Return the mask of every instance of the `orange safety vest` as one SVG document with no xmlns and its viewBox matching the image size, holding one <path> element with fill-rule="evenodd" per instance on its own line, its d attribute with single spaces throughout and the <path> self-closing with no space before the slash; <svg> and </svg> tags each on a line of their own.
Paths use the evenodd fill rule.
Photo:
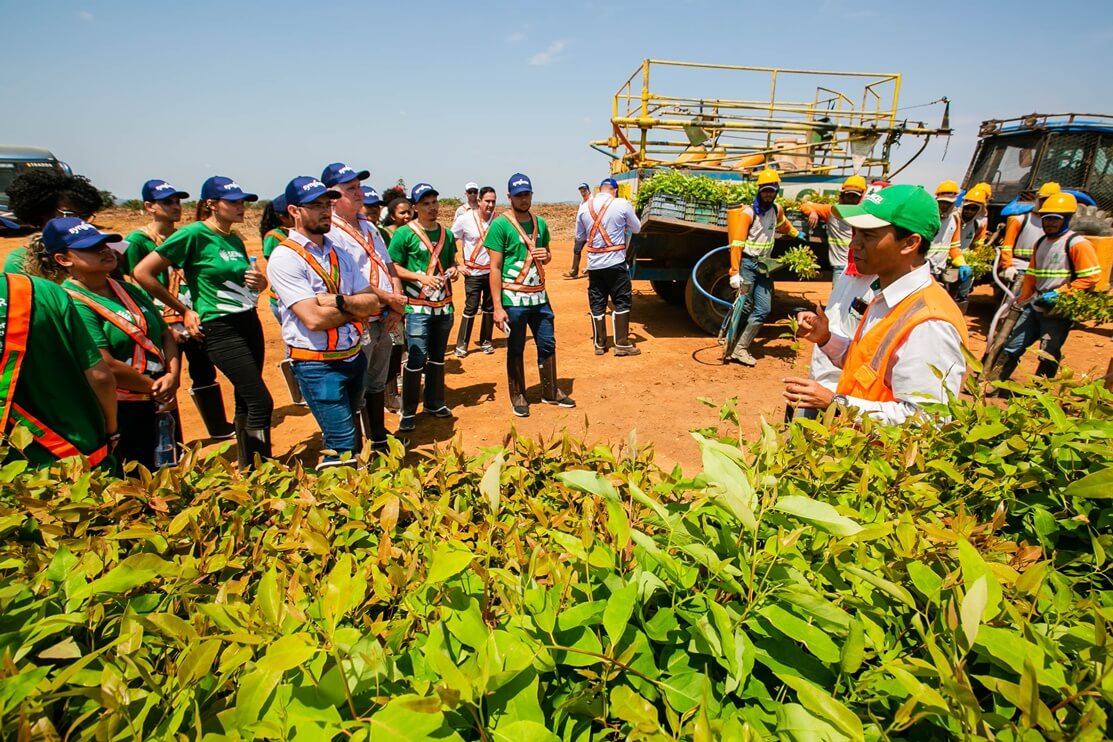
<svg viewBox="0 0 1113 742">
<path fill-rule="evenodd" d="M 112 278 L 107 278 L 107 284 L 132 317 L 130 321 L 81 292 L 68 288 L 64 289 L 75 301 L 79 301 L 107 321 L 126 334 L 133 342 L 134 347 L 130 364 L 140 374 L 147 375 L 149 370 L 153 372 L 165 369 L 166 362 L 164 352 L 146 335 L 148 327 L 146 319 L 141 309 L 123 287 Z M 123 389 L 118 387 L 116 391 L 117 399 L 127 401 L 148 400 L 152 397 L 148 394 Z M 159 369 L 148 369 L 152 359 L 157 363 Z"/>
<path fill-rule="evenodd" d="M 965 347 L 968 343 L 965 321 L 960 310 L 943 287 L 934 281 L 928 286 L 912 293 L 897 305 L 892 311 L 863 334 L 865 323 L 869 310 L 864 313 L 849 347 L 837 389 L 838 394 L 880 402 L 896 401 L 886 376 L 894 352 L 901 347 L 912 329 L 920 323 L 930 320 L 944 320 L 956 328 Z M 871 302 L 871 306 L 881 298 L 880 292 Z"/>
<path fill-rule="evenodd" d="M 429 262 L 425 271 L 426 275 L 438 274 L 444 277 L 444 272 L 439 260 L 443 248 L 446 241 L 446 230 L 443 226 L 439 225 L 440 230 L 437 245 L 433 245 L 419 222 L 415 219 L 402 226 L 409 228 L 418 238 L 430 255 Z M 424 298 L 425 288 L 420 286 L 418 296 L 410 296 L 409 304 L 438 308 L 450 305 L 452 301 L 451 283 L 446 279 L 443 290 L 445 295 L 443 299 L 434 301 Z"/>
<path fill-rule="evenodd" d="M 477 262 L 479 257 L 485 249 L 484 244 L 484 240 L 489 227 L 489 222 L 485 227 L 482 220 L 479 218 L 477 209 L 472 209 L 471 213 L 477 229 L 478 237 L 471 255 L 464 251 L 464 265 L 471 270 L 489 270 L 490 266 L 489 264 L 484 265 Z"/>
<path fill-rule="evenodd" d="M 286 235 L 277 228 L 268 231 L 262 238 L 264 242 L 270 237 L 274 237 L 281 244 L 282 241 L 286 239 Z M 278 299 L 278 296 L 272 285 L 268 289 L 268 297 L 271 302 L 277 303 Z"/>
<path fill-rule="evenodd" d="M 337 361 L 352 358 L 362 350 L 358 343 L 348 349 L 338 349 L 339 341 L 339 327 L 326 330 L 326 349 L 322 351 L 299 348 L 288 346 L 289 356 L 292 360 L 303 361 Z M 329 293 L 339 294 L 340 275 L 339 262 L 335 249 L 330 249 L 328 253 L 329 268 L 327 272 L 301 245 L 286 237 L 278 246 L 285 246 L 301 257 L 324 282 Z M 362 324 L 354 321 L 349 323 L 355 326 L 357 332 L 362 332 Z"/>
<path fill-rule="evenodd" d="M 184 281 L 184 273 L 179 269 L 172 266 L 167 269 L 168 274 L 167 291 L 177 299 L 180 294 L 181 286 Z M 184 317 L 171 307 L 163 305 L 162 310 L 162 317 L 168 325 L 184 322 Z M 147 225 L 139 229 L 149 237 L 156 247 L 161 245 L 165 238 L 152 230 Z"/>
<path fill-rule="evenodd" d="M 0 432 L 7 432 L 10 423 L 22 424 L 30 432 L 34 441 L 60 459 L 83 455 L 80 450 L 14 400 L 18 380 L 28 346 L 33 302 L 33 282 L 27 276 L 9 273 L 3 275 L 7 282 L 8 292 L 4 332 L 0 339 Z M 97 466 L 108 456 L 108 445 L 103 445 L 87 456 L 90 465 Z"/>
<path fill-rule="evenodd" d="M 385 279 L 386 284 L 392 285 L 390 273 L 371 241 L 365 238 L 360 230 L 354 228 L 343 219 L 334 214 L 332 218 L 332 224 L 343 231 L 358 243 L 368 256 L 372 264 L 373 275 L 369 275 L 369 283 L 373 286 L 381 289 L 382 285 L 381 281 Z M 378 316 L 382 317 L 388 309 L 384 308 Z"/>
<path fill-rule="evenodd" d="M 602 220 L 607 210 L 614 203 L 614 198 L 609 198 L 604 204 L 598 214 L 594 211 L 593 198 L 589 198 L 586 202 L 589 213 L 593 221 L 592 225 L 588 233 L 585 246 L 588 253 L 595 254 L 603 254 L 627 249 L 625 243 L 614 243 L 606 230 L 602 227 Z M 601 235 L 603 242 L 603 247 L 593 247 L 595 235 Z"/>
<path fill-rule="evenodd" d="M 536 248 L 536 241 L 539 234 L 537 218 L 531 215 L 531 234 L 527 235 L 511 211 L 507 211 L 502 215 L 513 227 L 527 247 L 527 254 L 521 270 L 513 281 L 503 282 L 503 289 L 521 293 L 537 293 L 545 290 L 545 277 L 543 264 L 534 262 L 533 252 Z M 531 266 L 536 266 L 540 280 L 539 285 L 528 285 L 524 283 Z"/>
</svg>

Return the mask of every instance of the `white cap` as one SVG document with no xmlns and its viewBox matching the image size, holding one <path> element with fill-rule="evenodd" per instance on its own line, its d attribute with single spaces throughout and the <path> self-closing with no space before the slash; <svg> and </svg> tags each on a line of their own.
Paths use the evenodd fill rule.
<svg viewBox="0 0 1113 742">
<path fill-rule="evenodd" d="M 472 189 L 479 190 L 480 186 L 474 182 L 467 182 L 464 188 L 465 192 Z"/>
</svg>

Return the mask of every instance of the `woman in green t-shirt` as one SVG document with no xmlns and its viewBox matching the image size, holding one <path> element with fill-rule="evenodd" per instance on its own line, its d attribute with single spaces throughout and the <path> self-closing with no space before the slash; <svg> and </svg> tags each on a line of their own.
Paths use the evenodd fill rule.
<svg viewBox="0 0 1113 742">
<path fill-rule="evenodd" d="M 174 410 L 180 374 L 178 347 L 173 333 L 163 320 L 160 311 L 142 289 L 110 277 L 118 263 L 117 253 L 103 241 L 95 241 L 103 236 L 92 226 L 76 220 L 56 220 L 65 223 L 67 238 L 59 241 L 47 240 L 43 244 L 55 263 L 69 274 L 62 286 L 70 296 L 91 338 L 115 376 L 119 438 L 114 454 L 120 462 L 136 461 L 151 470 L 155 469 L 155 453 L 159 440 L 159 414 Z"/>
<path fill-rule="evenodd" d="M 263 331 L 256 309 L 259 294 L 267 288 L 266 277 L 251 264 L 242 240 L 233 230 L 233 225 L 244 221 L 245 202 L 258 200 L 255 194 L 245 193 L 239 185 L 229 178 L 214 175 L 202 185 L 197 210 L 197 221 L 179 229 L 134 268 L 135 279 L 153 296 L 182 314 L 189 335 L 203 337 L 211 360 L 233 385 L 235 397 L 235 424 L 240 465 L 246 467 L 252 464 L 256 455 L 266 458 L 271 455 L 270 430 L 273 400 L 262 378 L 265 349 Z M 173 264 L 181 268 L 188 284 L 193 306 L 187 307 L 161 285 L 156 277 Z"/>
<path fill-rule="evenodd" d="M 289 231 L 293 226 L 293 220 L 287 210 L 285 195 L 280 194 L 265 205 L 261 218 L 259 230 L 262 243 L 262 252 L 265 260 L 269 260 L 274 249 L 284 240 L 288 237 Z M 281 326 L 281 321 L 277 301 L 277 295 L 273 289 L 268 292 L 270 310 Z"/>
</svg>

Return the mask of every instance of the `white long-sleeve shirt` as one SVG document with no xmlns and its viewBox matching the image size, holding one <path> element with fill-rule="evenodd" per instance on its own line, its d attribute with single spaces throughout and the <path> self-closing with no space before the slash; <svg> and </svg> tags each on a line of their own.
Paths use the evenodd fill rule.
<svg viewBox="0 0 1113 742">
<path fill-rule="evenodd" d="M 867 305 L 873 299 L 874 293 L 872 286 L 877 277 L 873 275 L 859 275 L 851 276 L 844 274 L 835 284 L 829 297 L 825 310 L 832 335 L 852 337 L 862 316 L 851 308 L 856 299 L 860 299 Z M 832 362 L 819 346 L 813 346 L 810 372 L 813 379 L 829 390 L 835 391 L 841 376 L 841 369 Z"/>
<path fill-rule="evenodd" d="M 848 397 L 848 405 L 885 424 L 898 425 L 920 412 L 920 404 L 924 402 L 947 402 L 949 396 L 958 397 L 966 367 L 961 338 L 957 329 L 945 320 L 928 320 L 914 326 L 901 346 L 893 352 L 889 367 L 885 369 L 885 379 L 896 401 L 884 402 Z M 924 264 L 880 290 L 863 318 L 862 335 L 867 333 L 909 295 L 930 285 L 932 278 L 928 265 Z M 842 368 L 852 340 L 849 336 L 832 332 L 829 341 L 821 348 L 836 367 Z"/>
</svg>

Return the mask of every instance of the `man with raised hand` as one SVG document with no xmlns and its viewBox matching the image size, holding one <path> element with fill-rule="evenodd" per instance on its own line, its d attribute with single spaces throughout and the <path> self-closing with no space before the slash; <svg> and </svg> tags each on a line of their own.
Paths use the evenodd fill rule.
<svg viewBox="0 0 1113 742">
<path fill-rule="evenodd" d="M 424 411 L 440 418 L 450 418 L 452 412 L 445 399 L 444 356 L 453 321 L 453 312 L 451 283 L 458 273 L 455 239 L 451 231 L 438 224 L 439 194 L 429 183 L 417 183 L 410 192 L 415 218 L 396 229 L 388 248 L 408 300 L 406 322 L 407 361 L 403 372 L 402 409 L 399 431 L 415 430 L 418 400 L 421 396 L 421 378 L 425 376 Z"/>
<path fill-rule="evenodd" d="M 465 186 L 465 202 L 460 205 L 455 212 L 453 220 L 454 222 L 467 212 L 477 208 L 480 194 L 480 188 L 478 184 L 474 182 L 468 182 Z"/>
<path fill-rule="evenodd" d="M 455 348 L 455 357 L 466 357 L 475 315 L 481 310 L 482 318 L 480 326 L 479 347 L 487 354 L 495 352 L 492 344 L 493 324 L 493 306 L 489 283 L 490 259 L 483 241 L 494 215 L 496 200 L 495 189 L 489 186 L 485 186 L 479 190 L 479 199 L 476 207 L 458 216 L 452 226 L 452 232 L 461 247 L 463 258 L 463 273 L 465 277 L 465 307 L 462 315 Z"/>
<path fill-rule="evenodd" d="M 556 372 L 554 318 L 545 287 L 544 265 L 551 261 L 549 230 L 544 220 L 531 214 L 533 190 L 531 180 L 523 173 L 516 173 L 508 180 L 508 197 L 511 208 L 494 220 L 487 232 L 484 243 L 490 254 L 490 283 L 492 295 L 495 299 L 494 323 L 509 332 L 506 363 L 512 413 L 520 417 L 529 417 L 529 406 L 525 396 L 524 355 L 527 327 L 535 339 L 542 390 L 542 403 L 568 408 L 575 407 L 575 401 L 558 388 Z"/>
<path fill-rule="evenodd" d="M 582 240 L 587 251 L 588 299 L 592 322 L 594 349 L 596 355 L 605 355 L 607 344 L 606 312 L 609 299 L 613 307 L 612 318 L 615 342 L 615 356 L 635 356 L 642 352 L 629 341 L 629 318 L 632 301 L 632 291 L 627 258 L 627 235 L 639 233 L 641 226 L 632 206 L 627 199 L 617 197 L 617 181 L 607 177 L 600 184 L 599 192 L 582 203 L 578 210 L 575 233 L 577 242 Z"/>
<path fill-rule="evenodd" d="M 285 189 L 287 208 L 295 226 L 273 251 L 267 265 L 268 276 L 277 296 L 281 329 L 303 397 L 321 428 L 324 451 L 318 469 L 341 463 L 341 454 L 358 452 L 359 438 L 356 417 L 363 398 L 367 360 L 361 351 L 362 321 L 379 314 L 383 307 L 366 278 L 346 251 L 338 248 L 327 236 L 331 229 L 332 202 L 341 196 L 323 183 L 307 175 L 292 179 Z"/>
<path fill-rule="evenodd" d="M 835 214 L 854 228 L 850 249 L 858 272 L 877 275 L 877 289 L 852 336 L 832 333 L 823 307 L 799 315 L 799 335 L 816 343 L 842 373 L 834 393 L 814 379 L 792 377 L 784 379 L 786 402 L 799 408 L 827 409 L 832 403 L 895 426 L 920 413 L 924 402 L 943 403 L 959 394 L 966 365 L 963 348 L 966 343 L 966 325 L 961 313 L 945 289 L 933 280 L 925 257 L 940 222 L 939 209 L 931 195 L 920 186 L 894 185 L 865 197 L 860 205 L 836 206 Z"/>
<path fill-rule="evenodd" d="M 579 266 L 582 252 L 585 242 L 584 240 L 578 238 L 574 240 L 573 253 L 573 259 L 572 266 L 570 270 L 562 274 L 563 278 L 574 279 L 580 277 Z M 581 182 L 578 187 L 578 191 L 581 198 L 582 203 L 586 203 L 592 194 L 591 189 L 587 182 Z"/>
<path fill-rule="evenodd" d="M 341 196 L 332 202 L 331 229 L 327 236 L 334 245 L 348 253 L 378 299 L 382 308 L 380 312 L 367 318 L 364 324 L 364 354 L 367 358 L 367 376 L 361 415 L 364 432 L 376 450 L 385 450 L 388 444 L 385 423 L 385 387 L 392 347 L 391 333 L 397 326 L 405 310 L 406 302 L 400 282 L 378 227 L 363 214 L 365 196 L 360 182 L 370 175 L 366 170 L 357 171 L 341 163 L 332 163 L 324 169 L 321 180 Z"/>
</svg>

